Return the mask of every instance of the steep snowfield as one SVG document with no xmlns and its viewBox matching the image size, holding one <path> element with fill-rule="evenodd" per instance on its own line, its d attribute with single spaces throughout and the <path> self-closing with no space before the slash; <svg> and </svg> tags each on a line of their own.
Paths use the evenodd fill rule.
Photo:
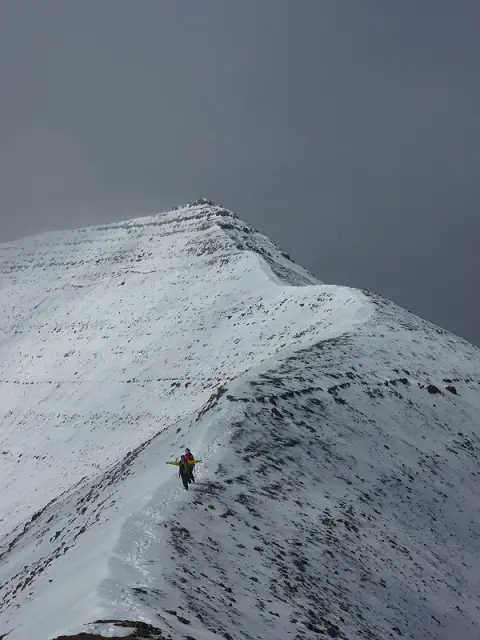
<svg viewBox="0 0 480 640">
<path fill-rule="evenodd" d="M 367 292 L 321 284 L 263 236 L 221 207 L 201 201 L 169 213 L 105 226 L 30 238 L 0 247 L 0 481 L 0 632 L 10 640 L 44 640 L 81 631 L 123 638 L 134 628 L 97 620 L 145 621 L 172 638 L 218 639 L 349 638 L 479 639 L 480 523 L 479 513 L 480 353 L 468 343 Z M 186 493 L 167 460 L 177 457 L 187 445 L 203 461 L 197 467 L 197 482 Z"/>
</svg>

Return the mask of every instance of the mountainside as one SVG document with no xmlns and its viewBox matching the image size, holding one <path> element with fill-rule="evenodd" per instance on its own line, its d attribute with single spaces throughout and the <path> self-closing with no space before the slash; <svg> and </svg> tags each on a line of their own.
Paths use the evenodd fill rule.
<svg viewBox="0 0 480 640">
<path fill-rule="evenodd" d="M 0 246 L 0 481 L 0 640 L 47 640 L 84 631 L 83 638 L 111 637 L 220 639 L 400 638 L 477 640 L 480 636 L 479 555 L 480 352 L 472 345 L 369 292 L 323 284 L 289 258 L 276 245 L 224 208 L 203 199 L 169 213 L 76 231 L 51 233 Z M 195 471 L 197 481 L 185 492 L 174 468 L 164 463 L 181 455 L 187 445 L 201 461 Z"/>
</svg>

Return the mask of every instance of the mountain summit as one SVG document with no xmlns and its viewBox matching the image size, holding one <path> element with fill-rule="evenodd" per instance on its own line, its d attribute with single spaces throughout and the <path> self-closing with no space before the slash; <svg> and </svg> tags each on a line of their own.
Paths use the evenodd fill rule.
<svg viewBox="0 0 480 640">
<path fill-rule="evenodd" d="M 168 213 L 74 231 L 50 233 L 0 245 L 1 300 L 0 329 L 0 638 L 11 640 L 95 639 L 128 637 L 209 640 L 308 640 L 316 638 L 478 640 L 480 633 L 478 594 L 480 517 L 480 350 L 371 292 L 323 284 L 267 238 L 226 209 L 204 198 Z M 194 482 L 186 492 L 172 463 L 183 453 L 188 446 L 198 460 Z"/>
</svg>

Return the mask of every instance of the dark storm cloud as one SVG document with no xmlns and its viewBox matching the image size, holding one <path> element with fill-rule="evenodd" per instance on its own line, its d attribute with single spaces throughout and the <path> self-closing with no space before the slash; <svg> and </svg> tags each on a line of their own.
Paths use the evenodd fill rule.
<svg viewBox="0 0 480 640">
<path fill-rule="evenodd" d="M 480 91 L 478 78 L 480 5 L 477 0 L 403 0 L 399 2 L 244 0 L 141 0 L 85 0 L 81 2 L 2 0 L 0 11 L 0 241 L 47 229 L 82 226 L 165 209 L 204 195 L 232 209 L 282 245 L 323 280 L 375 289 L 423 316 L 480 344 L 479 250 L 480 226 Z"/>
</svg>

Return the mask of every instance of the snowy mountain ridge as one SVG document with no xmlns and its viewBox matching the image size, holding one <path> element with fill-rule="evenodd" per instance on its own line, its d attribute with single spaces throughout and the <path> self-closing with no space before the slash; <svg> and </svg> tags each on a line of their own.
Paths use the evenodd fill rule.
<svg viewBox="0 0 480 640">
<path fill-rule="evenodd" d="M 224 208 L 203 199 L 169 213 L 75 231 L 49 233 L 0 246 L 0 421 L 2 499 L 0 509 L 0 634 L 11 640 L 50 639 L 84 630 L 94 637 L 126 637 L 140 620 L 146 624 L 136 637 L 195 638 L 342 638 L 478 638 L 478 454 L 480 450 L 480 354 L 473 346 L 371 293 L 321 283 L 267 239 Z M 197 467 L 197 482 L 185 493 L 168 460 L 178 456 L 186 445 L 203 461 Z"/>
</svg>

